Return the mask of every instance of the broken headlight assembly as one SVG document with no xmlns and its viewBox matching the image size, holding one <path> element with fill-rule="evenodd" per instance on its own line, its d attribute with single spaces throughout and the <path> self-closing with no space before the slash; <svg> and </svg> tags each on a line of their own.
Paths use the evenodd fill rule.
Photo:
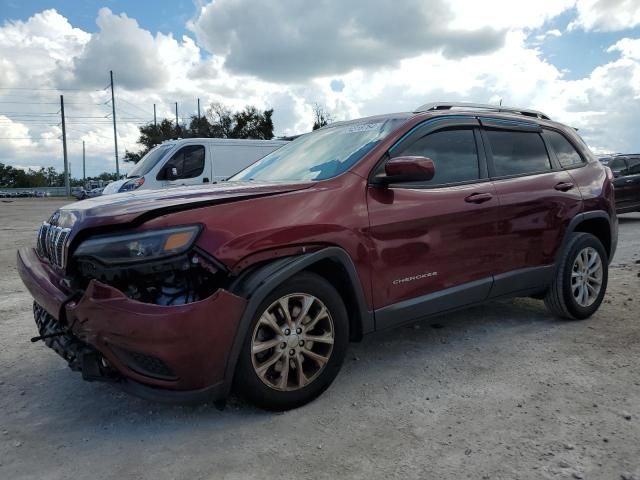
<svg viewBox="0 0 640 480">
<path fill-rule="evenodd" d="M 223 286 L 227 279 L 227 272 L 224 266 L 194 245 L 201 229 L 199 225 L 193 225 L 132 233 L 96 236 L 81 243 L 73 254 L 71 275 L 76 288 L 84 289 L 90 280 L 94 279 L 118 289 L 128 297 L 142 302 L 163 305 L 180 305 L 204 299 Z"/>
<path fill-rule="evenodd" d="M 115 235 L 108 235 L 91 238 L 81 243 L 74 253 L 74 257 L 90 257 L 106 264 L 113 264 L 144 261 L 177 255 L 186 251 L 193 245 L 200 231 L 200 225 L 153 230 L 135 233 Z"/>
</svg>

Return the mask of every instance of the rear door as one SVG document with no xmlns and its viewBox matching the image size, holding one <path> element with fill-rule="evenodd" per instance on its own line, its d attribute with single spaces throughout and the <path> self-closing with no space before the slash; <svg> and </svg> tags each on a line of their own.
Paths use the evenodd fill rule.
<svg viewBox="0 0 640 480">
<path fill-rule="evenodd" d="M 481 119 L 490 175 L 495 186 L 500 204 L 500 214 L 499 225 L 500 239 L 496 247 L 502 252 L 495 264 L 495 283 L 492 297 L 546 284 L 557 253 L 570 220 L 582 210 L 582 198 L 571 176 L 550 155 L 539 125 L 526 122 L 507 121 L 502 119 Z"/>
<path fill-rule="evenodd" d="M 629 157 L 628 162 L 628 176 L 626 184 L 631 186 L 632 190 L 631 195 L 633 202 L 635 208 L 636 206 L 636 210 L 640 210 L 640 157 Z"/>
<path fill-rule="evenodd" d="M 485 299 L 491 286 L 493 265 L 501 253 L 495 248 L 496 234 L 495 229 L 498 203 L 494 188 L 488 178 L 483 150 L 477 147 L 480 139 L 477 119 L 472 118 L 431 122 L 404 138 L 390 150 L 385 159 L 401 156 L 423 156 L 433 159 L 435 166 L 435 177 L 428 182 L 392 184 L 387 187 L 369 185 L 367 194 L 372 250 L 372 279 L 373 295 L 376 312 L 376 329 L 384 328 L 409 321 L 414 318 Z M 373 175 L 384 174 L 384 161 L 374 170 Z"/>
<path fill-rule="evenodd" d="M 609 166 L 614 174 L 615 202 L 617 210 L 620 210 L 632 208 L 636 202 L 634 196 L 635 191 L 634 186 L 634 180 L 631 174 L 627 158 L 623 157 L 616 157 L 611 161 Z"/>
</svg>

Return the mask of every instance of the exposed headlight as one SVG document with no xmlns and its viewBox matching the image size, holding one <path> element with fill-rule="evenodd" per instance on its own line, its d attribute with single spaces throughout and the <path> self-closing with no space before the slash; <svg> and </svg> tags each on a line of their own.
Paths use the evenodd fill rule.
<svg viewBox="0 0 640 480">
<path fill-rule="evenodd" d="M 126 234 L 97 236 L 89 239 L 81 243 L 74 253 L 74 257 L 92 257 L 104 263 L 112 264 L 153 260 L 183 253 L 193 245 L 201 229 L 197 224 L 189 226 L 152 230 L 142 232 Z"/>
<path fill-rule="evenodd" d="M 142 186 L 145 182 L 145 178 L 144 177 L 140 177 L 138 178 L 130 179 L 122 185 L 118 191 L 119 192 L 125 192 L 134 190 Z"/>
</svg>

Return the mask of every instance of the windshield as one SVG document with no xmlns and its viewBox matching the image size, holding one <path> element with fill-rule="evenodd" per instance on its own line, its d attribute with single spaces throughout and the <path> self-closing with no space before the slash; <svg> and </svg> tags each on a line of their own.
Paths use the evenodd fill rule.
<svg viewBox="0 0 640 480">
<path fill-rule="evenodd" d="M 264 181 L 282 181 L 323 180 L 335 177 L 349 169 L 391 132 L 401 124 L 405 118 L 392 118 L 364 120 L 326 127 L 304 135 L 275 151 L 231 177 L 229 181 L 257 180 Z"/>
<path fill-rule="evenodd" d="M 135 178 L 143 176 L 153 169 L 160 159 L 164 158 L 164 154 L 174 145 L 168 144 L 163 144 L 155 147 L 148 152 L 135 166 L 128 174 L 126 178 Z"/>
</svg>

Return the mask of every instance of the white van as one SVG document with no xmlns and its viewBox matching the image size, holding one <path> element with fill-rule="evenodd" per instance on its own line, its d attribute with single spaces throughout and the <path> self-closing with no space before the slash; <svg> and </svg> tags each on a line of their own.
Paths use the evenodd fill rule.
<svg viewBox="0 0 640 480">
<path fill-rule="evenodd" d="M 127 175 L 125 179 L 112 182 L 104 188 L 103 195 L 135 190 L 168 188 L 176 186 L 209 184 L 224 180 L 273 151 L 288 143 L 288 141 L 276 140 L 256 140 L 205 138 L 189 138 L 165 142 L 155 147 L 146 154 Z"/>
</svg>

